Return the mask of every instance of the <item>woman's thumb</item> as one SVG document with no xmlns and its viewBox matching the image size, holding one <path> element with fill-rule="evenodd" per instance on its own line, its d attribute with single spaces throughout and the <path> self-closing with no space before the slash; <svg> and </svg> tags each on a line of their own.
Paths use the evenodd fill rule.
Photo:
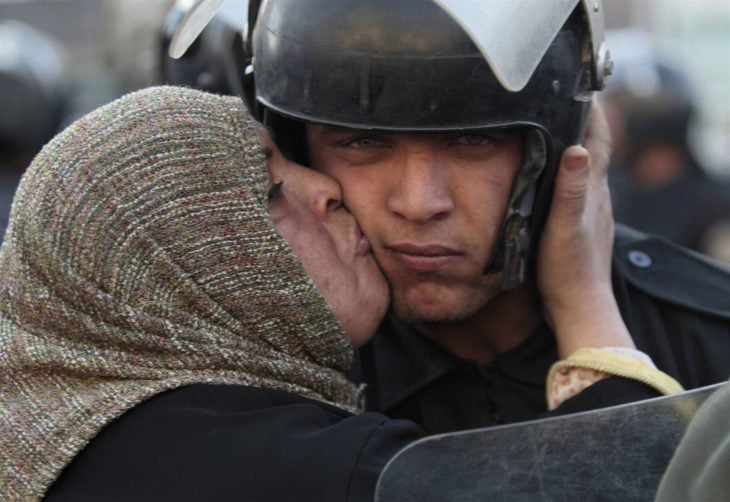
<svg viewBox="0 0 730 502">
<path fill-rule="evenodd" d="M 589 186 L 589 172 L 590 156 L 587 150 L 580 146 L 571 146 L 563 153 L 556 180 L 555 190 L 553 198 L 553 216 L 560 220 L 580 218 L 585 208 Z"/>
</svg>

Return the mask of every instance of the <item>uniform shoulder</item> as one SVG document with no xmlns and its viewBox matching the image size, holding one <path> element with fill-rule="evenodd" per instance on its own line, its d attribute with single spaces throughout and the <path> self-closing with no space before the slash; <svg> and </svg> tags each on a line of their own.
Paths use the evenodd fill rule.
<svg viewBox="0 0 730 502">
<path fill-rule="evenodd" d="M 614 246 L 614 265 L 630 284 L 642 291 L 661 300 L 683 307 L 730 320 L 730 266 L 674 244 L 660 237 L 643 233 L 623 225 L 617 223 Z"/>
</svg>

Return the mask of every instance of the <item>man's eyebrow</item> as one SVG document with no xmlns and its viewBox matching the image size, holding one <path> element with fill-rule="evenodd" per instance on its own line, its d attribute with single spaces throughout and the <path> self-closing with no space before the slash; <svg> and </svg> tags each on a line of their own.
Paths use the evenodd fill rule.
<svg viewBox="0 0 730 502">
<path fill-rule="evenodd" d="M 351 133 L 363 132 L 363 129 L 349 128 L 340 126 L 325 124 L 316 124 L 316 127 L 320 129 L 323 132 L 344 132 Z"/>
</svg>

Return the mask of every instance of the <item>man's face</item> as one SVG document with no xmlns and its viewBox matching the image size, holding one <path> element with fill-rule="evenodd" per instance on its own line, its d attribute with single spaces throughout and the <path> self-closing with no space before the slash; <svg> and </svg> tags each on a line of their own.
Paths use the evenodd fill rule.
<svg viewBox="0 0 730 502">
<path fill-rule="evenodd" d="M 332 176 L 342 184 L 345 203 L 355 215 L 373 247 L 375 255 L 391 286 L 393 298 L 392 308 L 398 317 L 408 323 L 455 322 L 469 318 L 501 291 L 501 274 L 487 275 L 483 273 L 492 250 L 506 209 L 513 181 L 522 161 L 521 135 L 516 132 L 492 131 L 483 132 L 426 134 L 378 133 L 307 125 L 307 139 L 312 167 Z"/>
</svg>

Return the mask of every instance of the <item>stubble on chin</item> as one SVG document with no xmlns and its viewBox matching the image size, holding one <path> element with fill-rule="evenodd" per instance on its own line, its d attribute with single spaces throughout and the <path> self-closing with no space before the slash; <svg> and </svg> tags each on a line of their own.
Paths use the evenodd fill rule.
<svg viewBox="0 0 730 502">
<path fill-rule="evenodd" d="M 391 306 L 391 311 L 400 321 L 410 325 L 420 325 L 433 323 L 444 324 L 455 324 L 468 320 L 481 310 L 494 298 L 501 293 L 501 275 L 485 275 L 475 279 L 467 284 L 444 284 L 412 285 L 400 288 L 398 284 L 391 284 L 392 299 Z"/>
</svg>

